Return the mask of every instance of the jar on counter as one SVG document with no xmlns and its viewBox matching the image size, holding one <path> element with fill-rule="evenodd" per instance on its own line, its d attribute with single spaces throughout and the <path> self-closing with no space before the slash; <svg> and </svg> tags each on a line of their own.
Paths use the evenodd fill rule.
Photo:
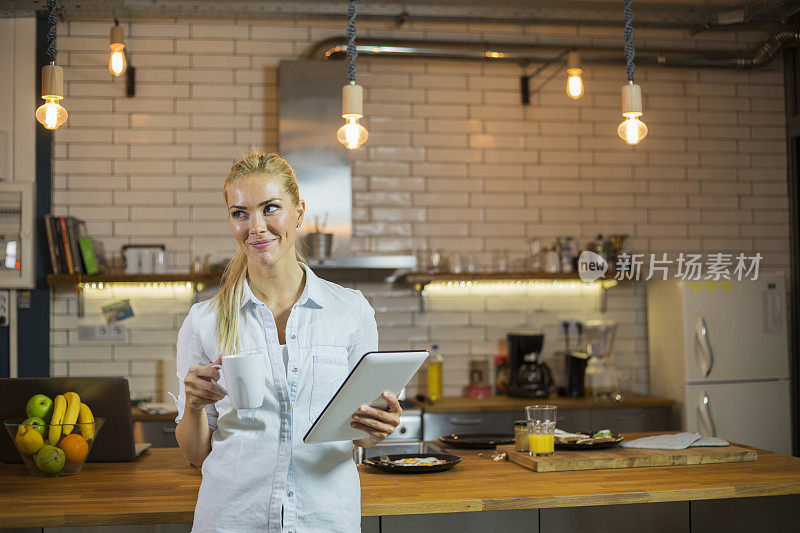
<svg viewBox="0 0 800 533">
<path fill-rule="evenodd" d="M 515 451 L 522 452 L 528 452 L 530 444 L 528 433 L 528 420 L 519 420 L 514 422 L 514 431 Z"/>
</svg>

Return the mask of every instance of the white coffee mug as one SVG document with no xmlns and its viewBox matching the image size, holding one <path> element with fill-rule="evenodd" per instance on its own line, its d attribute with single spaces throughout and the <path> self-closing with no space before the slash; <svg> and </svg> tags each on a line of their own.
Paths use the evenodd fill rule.
<svg viewBox="0 0 800 533">
<path fill-rule="evenodd" d="M 260 350 L 228 355 L 221 357 L 222 364 L 217 364 L 212 367 L 221 370 L 225 378 L 226 387 L 222 387 L 217 381 L 212 380 L 223 392 L 231 398 L 233 404 L 236 409 L 243 409 L 260 407 L 263 403 L 265 392 L 265 363 Z"/>
</svg>

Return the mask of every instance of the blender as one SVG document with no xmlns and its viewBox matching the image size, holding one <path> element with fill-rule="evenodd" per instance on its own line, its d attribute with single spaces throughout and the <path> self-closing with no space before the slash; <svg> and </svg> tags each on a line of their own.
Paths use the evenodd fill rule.
<svg viewBox="0 0 800 533">
<path fill-rule="evenodd" d="M 618 388 L 618 373 L 614 365 L 610 360 L 610 356 L 616 328 L 615 322 L 594 320 L 586 323 L 584 329 L 587 345 L 587 352 L 590 358 L 586 368 L 586 391 L 588 395 L 597 400 L 613 400 Z"/>
</svg>

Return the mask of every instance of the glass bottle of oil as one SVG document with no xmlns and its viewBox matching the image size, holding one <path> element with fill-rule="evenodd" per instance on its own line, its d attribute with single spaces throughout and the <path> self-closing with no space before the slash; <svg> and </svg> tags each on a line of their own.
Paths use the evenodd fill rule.
<svg viewBox="0 0 800 533">
<path fill-rule="evenodd" d="M 442 372 L 443 362 L 443 358 L 439 352 L 437 344 L 431 346 L 429 359 L 427 367 L 427 383 L 428 395 L 431 401 L 435 402 L 441 399 L 443 395 L 443 377 Z"/>
</svg>

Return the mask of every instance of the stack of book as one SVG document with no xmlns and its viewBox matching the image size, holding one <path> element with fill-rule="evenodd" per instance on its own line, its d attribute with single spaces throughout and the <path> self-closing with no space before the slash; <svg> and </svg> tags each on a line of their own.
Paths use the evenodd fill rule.
<svg viewBox="0 0 800 533">
<path fill-rule="evenodd" d="M 54 216 L 46 213 L 44 220 L 51 263 L 52 272 L 56 274 L 85 274 L 92 275 L 97 274 L 104 270 L 102 248 L 86 234 L 86 225 L 84 221 L 71 216 Z"/>
</svg>

